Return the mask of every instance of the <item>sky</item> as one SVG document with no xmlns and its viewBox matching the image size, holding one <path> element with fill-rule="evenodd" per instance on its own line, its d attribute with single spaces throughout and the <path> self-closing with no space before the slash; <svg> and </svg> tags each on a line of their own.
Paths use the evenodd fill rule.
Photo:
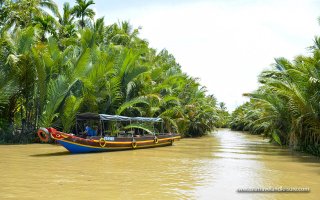
<svg viewBox="0 0 320 200">
<path fill-rule="evenodd" d="M 139 37 L 147 39 L 151 47 L 159 50 L 166 49 L 175 56 L 176 60 L 188 75 L 199 78 L 202 85 L 206 86 L 209 94 L 214 94 L 218 101 L 225 102 L 230 112 L 247 100 L 242 94 L 255 90 L 258 86 L 257 77 L 263 69 L 268 69 L 274 62 L 274 58 L 283 57 L 291 59 L 300 54 L 308 54 L 307 48 L 313 44 L 314 37 L 320 33 L 320 27 L 318 22 L 320 1 L 310 0 L 178 0 L 94 0 L 95 4 L 92 8 L 96 13 L 96 18 L 104 16 L 106 25 L 121 21 L 129 21 L 135 28 L 142 27 Z M 57 0 L 60 9 L 65 1 L 59 0 Z"/>
</svg>

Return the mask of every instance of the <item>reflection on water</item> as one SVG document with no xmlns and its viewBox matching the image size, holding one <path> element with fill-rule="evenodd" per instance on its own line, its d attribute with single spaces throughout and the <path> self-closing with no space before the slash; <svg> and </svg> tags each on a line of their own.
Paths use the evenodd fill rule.
<svg viewBox="0 0 320 200">
<path fill-rule="evenodd" d="M 270 144 L 260 137 L 222 129 L 210 136 L 194 139 L 184 139 L 178 142 L 174 146 L 141 150 L 75 155 L 69 154 L 62 146 L 43 144 L 21 145 L 0 146 L 1 159 L 0 164 L 0 199 L 150 199 L 283 199 L 318 199 L 320 195 L 320 159 L 308 155 L 295 153 Z M 312 191 L 308 193 L 237 193 L 237 188 L 262 187 L 309 187 Z"/>
</svg>

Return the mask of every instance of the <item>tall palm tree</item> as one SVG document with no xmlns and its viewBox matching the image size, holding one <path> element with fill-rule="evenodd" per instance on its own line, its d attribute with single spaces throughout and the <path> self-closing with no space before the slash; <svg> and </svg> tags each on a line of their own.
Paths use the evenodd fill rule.
<svg viewBox="0 0 320 200">
<path fill-rule="evenodd" d="M 72 16 L 73 8 L 71 8 L 69 3 L 67 2 L 63 4 L 63 13 L 64 14 L 60 15 L 59 20 L 60 25 L 59 28 L 59 39 L 62 40 L 66 38 L 76 37 L 76 31 L 74 23 L 73 25 L 74 18 L 73 14 Z"/>
<path fill-rule="evenodd" d="M 79 23 L 82 29 L 85 27 L 85 18 L 87 17 L 93 20 L 95 13 L 89 6 L 95 4 L 93 1 L 94 0 L 76 0 L 76 4 L 73 8 L 73 15 L 74 13 L 76 17 L 80 18 L 80 19 Z"/>
</svg>

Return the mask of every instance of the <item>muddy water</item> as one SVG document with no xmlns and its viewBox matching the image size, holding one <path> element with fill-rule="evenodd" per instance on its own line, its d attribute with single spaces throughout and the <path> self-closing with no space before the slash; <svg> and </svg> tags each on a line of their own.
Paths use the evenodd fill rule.
<svg viewBox="0 0 320 200">
<path fill-rule="evenodd" d="M 211 136 L 195 139 L 186 139 L 176 142 L 174 146 L 150 149 L 104 153 L 71 155 L 61 146 L 42 144 L 0 146 L 0 199 L 118 199 L 291 199 L 320 199 L 320 162 L 318 158 L 298 153 L 294 153 L 270 144 L 260 137 L 230 131 L 225 129 L 217 132 Z M 305 193 L 238 193 L 237 188 L 269 188 L 272 187 L 309 187 L 311 192 Z"/>
</svg>

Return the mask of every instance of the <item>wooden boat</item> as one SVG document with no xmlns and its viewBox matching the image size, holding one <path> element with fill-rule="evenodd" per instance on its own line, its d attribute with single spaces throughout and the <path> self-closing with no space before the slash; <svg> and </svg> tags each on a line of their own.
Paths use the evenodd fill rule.
<svg viewBox="0 0 320 200">
<path fill-rule="evenodd" d="M 108 132 L 105 131 L 104 122 L 109 121 L 124 122 L 128 123 L 135 122 L 147 122 L 152 123 L 159 122 L 163 122 L 161 118 L 130 117 L 115 115 L 98 114 L 90 113 L 85 113 L 77 115 L 76 126 L 78 129 L 78 122 L 85 120 L 98 120 L 100 127 L 100 136 L 87 137 L 79 136 L 77 129 L 76 132 L 77 134 L 66 133 L 59 131 L 54 128 L 39 128 L 38 135 L 41 141 L 46 142 L 52 140 L 56 141 L 72 153 L 78 153 L 99 152 L 121 150 L 130 150 L 144 148 L 160 147 L 165 146 L 172 145 L 176 139 L 177 140 L 181 138 L 178 134 L 170 133 L 150 133 L 141 135 L 133 134 L 125 135 L 117 134 L 115 137 L 104 133 Z"/>
</svg>

